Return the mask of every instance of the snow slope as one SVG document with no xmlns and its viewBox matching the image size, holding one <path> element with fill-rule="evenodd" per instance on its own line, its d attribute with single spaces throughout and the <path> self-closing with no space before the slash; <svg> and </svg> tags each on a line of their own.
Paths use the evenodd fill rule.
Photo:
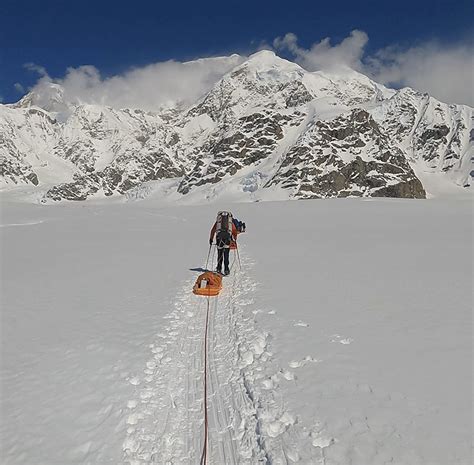
<svg viewBox="0 0 474 465">
<path fill-rule="evenodd" d="M 217 209 L 225 205 L 248 224 L 248 232 L 240 237 L 241 271 L 235 262 L 220 297 L 212 301 L 209 331 L 209 464 L 261 464 L 380 465 L 469 465 L 472 461 L 470 445 L 472 388 L 471 368 L 472 358 L 472 201 L 455 199 L 421 201 L 411 200 L 363 199 L 302 202 L 274 202 L 200 206 L 166 206 L 151 198 L 141 202 L 64 204 L 48 207 L 19 203 L 5 196 L 2 203 L 1 234 L 2 245 L 1 440 L 2 464 L 197 464 L 203 442 L 203 340 L 206 300 L 191 294 L 192 284 L 206 260 L 208 233 Z"/>
</svg>

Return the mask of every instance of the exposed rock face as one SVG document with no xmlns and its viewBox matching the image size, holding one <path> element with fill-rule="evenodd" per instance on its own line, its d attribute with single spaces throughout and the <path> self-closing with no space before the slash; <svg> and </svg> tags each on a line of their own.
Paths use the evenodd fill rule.
<svg viewBox="0 0 474 465">
<path fill-rule="evenodd" d="M 470 171 L 474 154 L 473 146 L 474 138 L 470 136 L 473 126 L 474 113 L 472 108 L 462 105 L 451 105 L 440 102 L 426 94 L 419 93 L 409 88 L 405 88 L 396 93 L 391 99 L 385 101 L 371 112 L 383 131 L 400 147 L 411 164 L 418 167 L 424 171 L 432 173 L 445 172 L 451 180 L 460 186 L 464 186 L 471 183 Z"/>
<path fill-rule="evenodd" d="M 86 200 L 88 196 L 95 194 L 101 187 L 101 177 L 96 173 L 90 173 L 88 176 L 76 174 L 72 182 L 61 184 L 54 186 L 47 191 L 45 195 L 45 199 L 47 198 L 58 201 L 63 199 L 75 201 L 79 201 Z"/>
<path fill-rule="evenodd" d="M 123 194 L 149 181 L 179 178 L 177 190 L 183 195 L 220 185 L 254 196 L 279 188 L 296 199 L 358 196 L 424 198 L 426 194 L 416 172 L 445 173 L 446 178 L 462 186 L 471 183 L 473 147 L 473 110 L 466 106 L 445 104 L 411 89 L 390 90 L 351 70 L 335 74 L 321 72 L 309 73 L 297 65 L 264 51 L 254 55 L 221 78 L 208 93 L 188 109 L 175 108 L 159 113 L 128 109 L 120 110 L 94 105 L 80 105 L 64 102 L 61 88 L 53 83 L 47 95 L 28 94 L 16 105 L 0 105 L 0 174 L 4 185 L 29 184 L 44 190 L 45 199 L 84 200 L 90 196 Z"/>
<path fill-rule="evenodd" d="M 107 196 L 112 196 L 115 192 L 122 194 L 139 185 L 144 182 L 162 179 L 172 177 L 180 177 L 183 173 L 182 169 L 173 165 L 172 161 L 163 153 L 152 153 L 136 160 L 133 164 L 119 156 L 111 164 L 101 171 L 92 171 L 87 174 L 76 174 L 72 182 L 60 184 L 53 187 L 46 192 L 45 197 L 54 200 L 59 200 L 63 199 L 72 200 L 84 200 L 90 195 L 96 194 L 100 189 Z M 126 165 L 126 170 L 122 167 Z"/>
<path fill-rule="evenodd" d="M 217 183 L 227 175 L 232 176 L 244 167 L 252 165 L 267 158 L 277 147 L 278 143 L 284 136 L 283 127 L 290 122 L 291 118 L 275 115 L 267 111 L 263 111 L 239 118 L 234 124 L 231 130 L 220 137 L 212 138 L 202 149 L 202 158 L 198 159 L 194 167 L 184 178 L 177 190 L 185 195 L 194 186 L 198 186 L 208 183 Z"/>
<path fill-rule="evenodd" d="M 37 186 L 39 182 L 36 174 L 32 171 L 32 167 L 28 164 L 20 161 L 22 159 L 16 159 L 13 157 L 8 158 L 4 156 L 0 156 L 0 176 L 5 179 L 9 180 L 14 183 L 21 183 L 28 184 L 30 183 Z"/>
<path fill-rule="evenodd" d="M 385 196 L 419 198 L 425 198 L 425 191 L 399 148 L 391 144 L 378 125 L 367 111 L 357 109 L 329 121 L 315 121 L 311 123 L 289 151 L 279 169 L 268 185 L 280 184 L 293 190 L 296 198 L 314 198 L 360 196 Z"/>
</svg>

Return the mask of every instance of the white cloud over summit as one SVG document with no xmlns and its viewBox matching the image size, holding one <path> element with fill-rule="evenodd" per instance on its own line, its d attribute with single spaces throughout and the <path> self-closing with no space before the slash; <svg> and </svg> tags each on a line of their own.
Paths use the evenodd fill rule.
<svg viewBox="0 0 474 465">
<path fill-rule="evenodd" d="M 455 45 L 444 45 L 434 41 L 407 48 L 392 46 L 377 51 L 371 55 L 366 54 L 366 48 L 369 38 L 365 31 L 355 30 L 338 44 L 332 45 L 329 37 L 313 44 L 307 49 L 299 46 L 297 36 L 291 33 L 275 39 L 273 43 L 274 49 L 290 52 L 298 64 L 310 71 L 325 69 L 336 69 L 340 67 L 349 67 L 362 73 L 383 84 L 398 87 L 408 86 L 430 94 L 439 99 L 449 103 L 459 103 L 474 106 L 474 47 L 472 41 Z"/>
<path fill-rule="evenodd" d="M 299 45 L 297 36 L 291 32 L 273 41 L 273 49 L 291 55 L 293 60 L 309 71 L 350 67 L 383 84 L 396 87 L 410 86 L 449 103 L 461 103 L 474 106 L 473 79 L 473 66 L 474 48 L 472 42 L 450 46 L 431 42 L 408 48 L 393 46 L 379 50 L 369 55 L 365 49 L 370 37 L 364 31 L 355 30 L 339 43 L 333 44 L 330 38 L 325 38 L 313 44 L 307 49 Z M 146 110 L 156 110 L 178 101 L 185 103 L 193 102 L 208 91 L 226 73 L 247 58 L 233 54 L 229 57 L 206 58 L 190 62 L 169 61 L 150 64 L 146 66 L 129 70 L 122 74 L 110 77 L 103 77 L 98 69 L 91 65 L 67 69 L 64 77 L 52 79 L 44 67 L 31 63 L 24 65 L 30 70 L 39 74 L 40 78 L 33 89 L 40 94 L 53 82 L 61 85 L 64 90 L 64 98 L 67 102 L 100 104 L 118 108 L 138 108 Z M 16 87 L 19 91 L 22 85 L 18 83 Z"/>
<path fill-rule="evenodd" d="M 410 48 L 405 50 L 393 47 L 380 50 L 374 57 L 368 57 L 366 69 L 368 74 L 379 82 L 389 85 L 407 86 L 424 91 L 447 103 L 459 103 L 474 106 L 474 48 L 472 44 L 452 46 L 443 46 L 433 42 Z"/>
<path fill-rule="evenodd" d="M 362 65 L 361 60 L 364 52 L 364 48 L 368 41 L 368 36 L 365 32 L 358 30 L 353 30 L 349 36 L 336 45 L 331 45 L 330 38 L 326 38 L 317 43 L 314 43 L 309 49 L 305 49 L 298 46 L 296 34 L 288 33 L 282 38 L 277 38 L 272 42 L 276 50 L 287 50 L 293 54 L 298 64 L 310 71 L 336 68 L 342 65 L 347 66 L 353 69 L 360 70 Z"/>
</svg>

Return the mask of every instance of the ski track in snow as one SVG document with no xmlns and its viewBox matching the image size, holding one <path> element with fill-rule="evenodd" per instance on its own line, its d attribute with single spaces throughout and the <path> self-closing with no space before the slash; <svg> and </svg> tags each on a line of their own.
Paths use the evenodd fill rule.
<svg viewBox="0 0 474 465">
<path fill-rule="evenodd" d="M 0 228 L 6 227 L 10 227 L 25 226 L 36 225 L 44 223 L 44 220 L 41 220 L 37 221 L 22 223 L 14 223 L 0 224 Z"/>
<path fill-rule="evenodd" d="M 295 382 L 294 373 L 272 367 L 272 355 L 268 346 L 270 335 L 258 329 L 255 320 L 255 313 L 248 310 L 253 303 L 252 294 L 257 284 L 235 266 L 230 276 L 224 279 L 224 287 L 219 297 L 210 299 L 208 338 L 208 404 L 209 426 L 207 463 L 211 465 L 302 464 L 324 464 L 324 448 L 314 442 L 315 432 L 302 427 L 291 413 L 287 411 L 278 389 L 279 382 Z M 141 378 L 133 377 L 128 381 L 137 386 L 135 398 L 128 401 L 127 435 L 123 445 L 123 462 L 132 465 L 160 464 L 173 465 L 194 465 L 200 462 L 204 437 L 204 400 L 203 396 L 204 338 L 207 299 L 191 294 L 194 278 L 185 282 L 177 296 L 173 310 L 165 317 L 169 322 L 150 346 L 152 354 Z M 314 360 L 308 356 L 299 366 Z M 244 270 L 251 265 L 247 260 Z"/>
</svg>

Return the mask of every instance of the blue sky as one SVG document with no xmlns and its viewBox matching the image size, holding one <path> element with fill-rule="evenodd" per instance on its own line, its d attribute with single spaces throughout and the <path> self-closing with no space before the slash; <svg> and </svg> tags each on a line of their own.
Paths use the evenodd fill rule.
<svg viewBox="0 0 474 465">
<path fill-rule="evenodd" d="M 171 59 L 186 60 L 198 57 L 236 53 L 247 54 L 257 49 L 262 43 L 271 44 L 276 37 L 292 32 L 298 37 L 298 46 L 307 49 L 327 36 L 336 44 L 345 38 L 355 29 L 363 30 L 369 37 L 364 53 L 368 55 L 391 45 L 407 48 L 432 41 L 446 46 L 467 43 L 473 36 L 473 0 L 401 0 L 397 2 L 371 1 L 361 2 L 347 1 L 246 1 L 138 1 L 89 1 L 73 2 L 53 0 L 36 1 L 2 0 L 0 4 L 0 95 L 5 103 L 15 101 L 23 94 L 18 83 L 26 90 L 38 80 L 38 74 L 25 68 L 25 63 L 34 63 L 45 68 L 50 76 L 57 78 L 64 76 L 66 68 L 92 64 L 105 76 L 120 74 L 131 68 Z"/>
</svg>

